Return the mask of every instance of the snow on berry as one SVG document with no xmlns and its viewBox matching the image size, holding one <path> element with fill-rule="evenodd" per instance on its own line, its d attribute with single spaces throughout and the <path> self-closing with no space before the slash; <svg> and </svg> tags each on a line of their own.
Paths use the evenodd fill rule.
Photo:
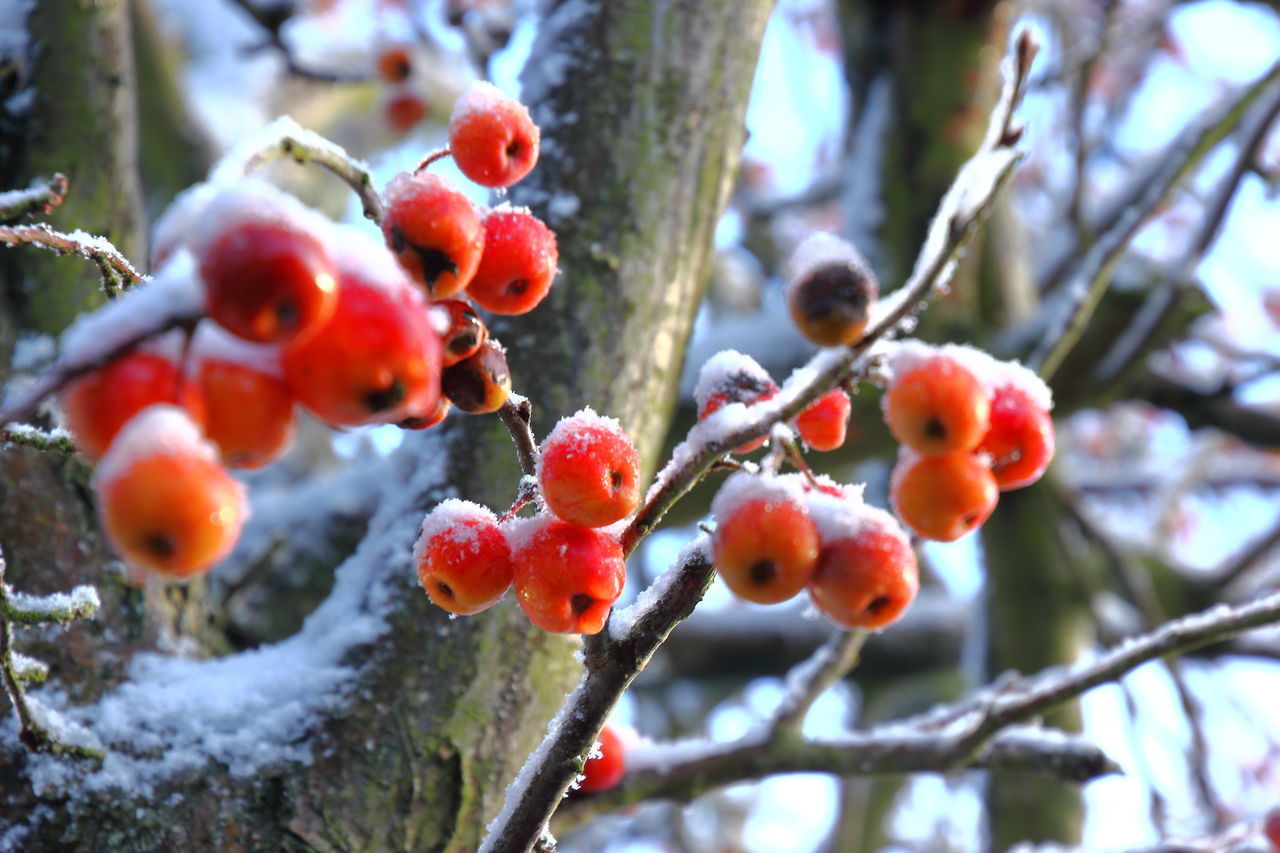
<svg viewBox="0 0 1280 853">
<path fill-rule="evenodd" d="M 701 368 L 694 389 L 694 399 L 701 413 L 716 394 L 731 394 L 731 402 L 750 402 L 771 389 L 776 391 L 776 386 L 766 370 L 751 357 L 735 350 L 725 350 L 717 353 L 707 360 Z"/>
<path fill-rule="evenodd" d="M 544 499 L 551 510 L 563 520 L 589 527 L 600 527 L 611 524 L 631 514 L 640 502 L 639 455 L 620 423 L 615 419 L 601 416 L 588 407 L 574 415 L 560 420 L 542 444 L 537 471 Z"/>
<path fill-rule="evenodd" d="M 278 379 L 283 379 L 283 370 L 281 362 L 281 349 L 277 346 L 251 343 L 229 333 L 215 323 L 204 321 L 198 325 L 190 344 L 190 353 L 192 372 L 198 371 L 199 365 L 207 361 L 216 361 L 239 365 Z"/>
<path fill-rule="evenodd" d="M 183 408 L 170 405 L 156 405 L 147 408 L 132 419 L 123 427 L 112 444 L 111 453 L 99 463 L 94 472 L 94 483 L 109 483 L 140 458 L 170 454 L 184 454 L 210 461 L 217 461 L 216 447 L 204 438 L 198 426 Z"/>
<path fill-rule="evenodd" d="M 441 503 L 425 517 L 413 553 L 419 581 L 434 603 L 451 612 L 465 615 L 479 612 L 497 603 L 512 582 L 513 568 L 509 544 L 493 513 L 486 508 L 464 500 L 450 499 Z"/>
<path fill-rule="evenodd" d="M 914 339 L 885 342 L 882 350 L 885 354 L 884 368 L 891 384 L 894 378 L 908 372 L 934 356 L 943 355 L 959 363 L 975 376 L 991 396 L 999 388 L 1010 385 L 1018 388 L 1038 406 L 1048 412 L 1053 406 L 1052 391 L 1035 372 L 1015 361 L 1000 360 L 985 351 L 970 345 L 953 343 L 937 346 Z"/>
<path fill-rule="evenodd" d="M 221 188 L 211 183 L 197 183 L 179 193 L 156 221 L 152 231 L 151 248 L 151 264 L 153 270 L 160 267 L 180 249 L 189 247 L 193 235 L 199 233 L 203 225 L 203 218 L 209 205 L 221 193 Z"/>
</svg>

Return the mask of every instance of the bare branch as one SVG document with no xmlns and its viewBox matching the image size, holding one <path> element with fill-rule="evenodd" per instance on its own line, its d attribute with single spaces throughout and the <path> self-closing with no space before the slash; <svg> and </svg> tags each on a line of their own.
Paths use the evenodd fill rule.
<svg viewBox="0 0 1280 853">
<path fill-rule="evenodd" d="M 29 215 L 37 213 L 46 213 L 63 202 L 68 190 L 68 179 L 62 173 L 55 173 L 53 177 L 43 182 L 38 182 L 29 189 L 0 192 L 0 224 L 12 224 Z"/>
</svg>

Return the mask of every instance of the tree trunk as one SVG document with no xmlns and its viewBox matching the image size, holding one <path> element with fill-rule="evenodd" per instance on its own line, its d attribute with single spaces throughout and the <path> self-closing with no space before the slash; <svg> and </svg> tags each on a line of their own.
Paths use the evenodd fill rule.
<svg viewBox="0 0 1280 853">
<path fill-rule="evenodd" d="M 512 499 L 519 476 L 511 443 L 497 417 L 455 417 L 426 435 L 407 434 L 365 539 L 338 572 L 334 592 L 294 638 L 272 649 L 207 664 L 211 673 L 277 666 L 279 680 L 299 679 L 312 657 L 334 643 L 342 653 L 330 662 L 355 667 L 352 677 L 338 680 L 324 667 L 291 698 L 303 712 L 293 729 L 246 755 L 233 742 L 244 730 L 204 732 L 197 746 L 214 757 L 159 779 L 153 791 L 89 790 L 73 778 L 49 786 L 44 798 L 75 797 L 38 811 L 30 779 L 50 773 L 50 759 L 9 760 L 0 776 L 7 801 L 0 833 L 25 828 L 24 843 L 36 849 L 389 849 L 459 851 L 474 849 L 509 783 L 578 676 L 577 640 L 533 629 L 510 599 L 483 615 L 455 620 L 428 603 L 415 582 L 408 554 L 424 510 L 453 493 L 501 509 Z M 743 115 L 769 4 L 766 0 L 662 3 L 552 4 L 535 46 L 524 89 L 544 132 L 543 161 L 513 199 L 532 206 L 559 232 L 561 273 L 549 299 L 529 317 L 493 325 L 492 331 L 508 345 L 516 389 L 534 400 L 539 435 L 551 421 L 587 403 L 622 420 L 651 467 L 665 426 L 686 339 L 709 266 L 712 233 L 732 184 L 744 136 Z M 253 727 L 293 708 L 271 692 L 276 685 L 242 686 L 228 677 L 239 715 L 204 718 L 202 708 L 189 709 L 201 725 Z M 151 743 L 152 756 L 191 749 L 191 732 L 175 724 L 168 743 Z"/>
</svg>

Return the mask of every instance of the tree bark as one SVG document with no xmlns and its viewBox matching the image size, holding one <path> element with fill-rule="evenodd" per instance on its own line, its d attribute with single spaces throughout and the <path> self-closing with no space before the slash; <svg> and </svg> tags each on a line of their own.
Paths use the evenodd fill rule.
<svg viewBox="0 0 1280 853">
<path fill-rule="evenodd" d="M 216 763 L 169 779 L 150 796 L 74 789 L 77 798 L 37 812 L 23 760 L 10 761 L 0 773 L 0 789 L 7 797 L 0 833 L 25 826 L 24 843 L 35 848 L 222 850 L 277 849 L 464 851 L 474 849 L 510 781 L 579 674 L 575 640 L 533 629 L 511 599 L 480 616 L 454 620 L 427 602 L 413 577 L 408 553 L 423 511 L 452 493 L 502 509 L 513 497 L 519 475 L 510 441 L 497 418 L 454 417 L 432 433 L 409 436 L 396 459 L 402 480 L 389 486 L 362 545 L 338 573 L 337 588 L 362 590 L 348 619 L 376 621 L 375 637 L 354 647 L 345 662 L 359 667 L 343 698 L 295 741 L 311 755 L 310 762 L 273 764 L 245 778 Z M 651 468 L 668 418 L 684 345 L 709 268 L 712 232 L 731 188 L 744 135 L 742 119 L 769 4 L 766 0 L 677 3 L 631 1 L 588 5 L 572 2 L 551 5 L 535 48 L 524 92 L 544 130 L 543 161 L 512 199 L 530 205 L 559 232 L 561 273 L 549 299 L 532 316 L 493 324 L 492 332 L 508 345 L 516 389 L 533 399 L 540 436 L 552 420 L 588 403 L 622 420 Z M 303 628 L 303 639 L 321 631 L 314 620 Z"/>
</svg>

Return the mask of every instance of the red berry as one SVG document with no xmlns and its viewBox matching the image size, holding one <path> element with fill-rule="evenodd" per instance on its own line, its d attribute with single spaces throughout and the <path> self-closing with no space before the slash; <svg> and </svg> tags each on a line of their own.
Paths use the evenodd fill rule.
<svg viewBox="0 0 1280 853">
<path fill-rule="evenodd" d="M 1280 852 L 1280 807 L 1270 809 L 1265 817 L 1263 824 L 1262 831 L 1274 850 Z"/>
<path fill-rule="evenodd" d="M 184 378 L 174 360 L 153 345 L 134 351 L 71 381 L 61 393 L 60 400 L 67 429 L 71 432 L 80 451 L 93 462 L 102 457 L 121 428 L 143 409 L 158 403 L 170 403 L 188 408 L 196 421 L 202 423 L 205 418 L 205 408 L 197 386 Z M 168 338 L 159 349 L 178 346 L 178 338 Z"/>
<path fill-rule="evenodd" d="M 790 279 L 786 291 L 788 307 L 793 321 L 804 336 L 813 343 L 828 347 L 851 345 L 861 339 L 879 291 L 878 281 L 865 260 L 851 245 L 829 234 L 821 233 L 814 235 L 801 244 L 792 257 Z"/>
<path fill-rule="evenodd" d="M 621 547 L 616 538 L 600 530 L 573 525 L 548 516 L 517 522 L 509 533 L 515 566 L 514 583 L 520 605 L 533 624 L 549 632 L 595 634 L 604 627 L 613 604 L 621 593 L 625 580 L 625 563 Z"/>
<path fill-rule="evenodd" d="M 474 414 L 482 414 L 496 412 L 508 399 L 511 389 L 510 372 L 504 349 L 498 341 L 491 338 L 486 340 L 475 354 L 445 369 L 442 376 L 441 385 L 442 391 L 459 410 Z"/>
<path fill-rule="evenodd" d="M 1024 487 L 1037 481 L 1048 467 L 1054 453 L 1055 439 L 1053 423 L 1049 413 L 1024 390 L 1012 385 L 999 387 L 992 398 L 989 429 L 976 450 L 990 457 L 992 470 L 1001 491 Z"/>
<path fill-rule="evenodd" d="M 487 328 L 475 311 L 466 301 L 455 299 L 433 301 L 432 310 L 437 317 L 443 317 L 442 321 L 437 328 L 441 331 L 443 363 L 446 368 L 475 354 L 487 338 Z"/>
<path fill-rule="evenodd" d="M 801 437 L 812 449 L 820 451 L 830 451 L 841 447 L 845 442 L 848 422 L 851 411 L 851 402 L 847 393 L 841 389 L 833 389 L 799 414 L 795 420 L 795 426 Z"/>
<path fill-rule="evenodd" d="M 288 447 L 296 430 L 296 410 L 293 392 L 284 377 L 278 348 L 244 342 L 213 324 L 201 323 L 192 345 L 194 381 L 205 404 L 204 433 L 217 446 L 223 462 L 231 467 L 257 468 L 276 460 Z"/>
<path fill-rule="evenodd" d="M 203 217 L 215 223 L 207 239 L 198 239 L 193 248 L 205 288 L 207 315 L 237 337 L 258 343 L 282 343 L 296 339 L 323 324 L 332 315 L 336 301 L 336 274 L 314 217 L 295 201 L 251 184 L 224 192 L 207 207 Z"/>
<path fill-rule="evenodd" d="M 496 603 L 511 584 L 513 575 L 511 552 L 506 538 L 492 512 L 477 504 L 449 498 L 425 516 L 414 550 L 414 557 L 420 583 L 435 604 L 451 612 L 464 615 L 480 612 Z"/>
<path fill-rule="evenodd" d="M 469 286 L 468 293 L 480 307 L 497 314 L 513 315 L 524 314 L 536 307 L 548 293 L 556 273 L 558 254 L 555 234 L 537 218 L 526 212 L 509 209 L 496 209 L 484 218 L 484 250 L 474 277 Z"/>
<path fill-rule="evenodd" d="M 620 424 L 614 419 L 601 417 L 588 408 L 558 422 L 542 445 L 538 472 L 543 497 L 549 509 L 562 520 L 586 527 L 599 527 L 611 524 L 631 514 L 640 502 L 639 454 Z"/>
<path fill-rule="evenodd" d="M 907 452 L 901 457 L 891 476 L 890 496 L 898 516 L 921 537 L 938 541 L 954 541 L 984 523 L 996 506 L 998 491 L 995 479 L 988 467 L 970 454 L 958 453 L 941 456 L 922 456 Z"/>
<path fill-rule="evenodd" d="M 778 603 L 794 596 L 806 585 L 813 573 L 819 553 L 819 536 L 815 525 L 796 492 L 777 478 L 762 477 L 744 472 L 732 475 L 720 489 L 711 507 L 717 524 L 712 540 L 715 567 L 727 586 L 740 598 L 762 604 Z"/>
<path fill-rule="evenodd" d="M 900 618 L 918 591 L 918 569 L 915 554 L 905 533 L 895 519 L 885 511 L 864 504 L 859 494 L 815 492 L 807 495 L 805 503 L 817 525 L 822 542 L 821 551 L 815 571 L 809 583 L 810 595 L 816 606 L 832 620 L 846 627 L 873 630 L 885 627 Z"/>
<path fill-rule="evenodd" d="M 207 570 L 230 552 L 248 512 L 244 488 L 219 465 L 213 446 L 201 438 L 197 427 L 183 410 L 164 404 L 146 409 L 126 425 L 95 471 L 94 484 L 102 527 L 115 550 L 129 563 L 167 574 L 185 576 Z"/>
<path fill-rule="evenodd" d="M 377 57 L 377 73 L 384 80 L 391 83 L 400 83 L 407 79 L 412 70 L 412 60 L 408 46 L 396 45 L 383 50 Z"/>
<path fill-rule="evenodd" d="M 470 283 L 479 265 L 484 244 L 484 232 L 479 214 L 470 200 L 436 174 L 399 173 L 388 185 L 385 192 L 386 207 L 382 227 L 386 242 L 404 268 L 433 297 L 447 297 L 460 291 Z"/>
<path fill-rule="evenodd" d="M 531 171 L 537 160 L 539 148 L 539 132 L 524 105 L 505 95 L 493 85 L 485 82 L 476 82 L 459 98 L 454 107 L 448 129 L 450 151 L 458 167 L 470 180 L 487 187 L 504 187 L 516 183 Z"/>
<path fill-rule="evenodd" d="M 739 403 L 749 406 L 772 398 L 779 390 L 766 371 L 752 358 L 732 350 L 726 350 L 716 354 L 702 365 L 694 392 L 694 400 L 698 407 L 698 420 L 703 420 L 727 405 Z M 734 449 L 733 453 L 747 453 L 760 447 L 768 440 L 763 436 Z"/>
<path fill-rule="evenodd" d="M 392 95 L 387 101 L 384 107 L 384 115 L 388 125 L 394 130 L 404 134 L 420 122 L 426 116 L 426 105 L 422 98 L 412 91 L 402 90 Z"/>
<path fill-rule="evenodd" d="M 925 358 L 895 376 L 884 399 L 884 412 L 890 430 L 899 441 L 920 453 L 934 456 L 969 451 L 975 448 L 986 433 L 989 423 L 990 404 L 986 389 L 975 375 L 956 359 L 944 354 L 936 354 Z"/>
<path fill-rule="evenodd" d="M 335 425 L 355 425 L 398 421 L 405 416 L 433 411 L 440 392 L 441 355 L 439 338 L 431 325 L 426 304 L 418 290 L 393 269 L 360 269 L 344 258 L 340 279 L 337 308 L 329 322 L 314 334 L 284 350 L 284 372 L 299 401 L 320 418 Z M 368 246 L 370 252 L 381 251 L 377 246 Z"/>
<path fill-rule="evenodd" d="M 621 739 L 615 730 L 606 723 L 598 734 L 598 748 L 588 755 L 582 766 L 581 779 L 578 783 L 578 790 L 589 793 L 612 789 L 620 783 L 625 773 L 625 750 Z"/>
</svg>

